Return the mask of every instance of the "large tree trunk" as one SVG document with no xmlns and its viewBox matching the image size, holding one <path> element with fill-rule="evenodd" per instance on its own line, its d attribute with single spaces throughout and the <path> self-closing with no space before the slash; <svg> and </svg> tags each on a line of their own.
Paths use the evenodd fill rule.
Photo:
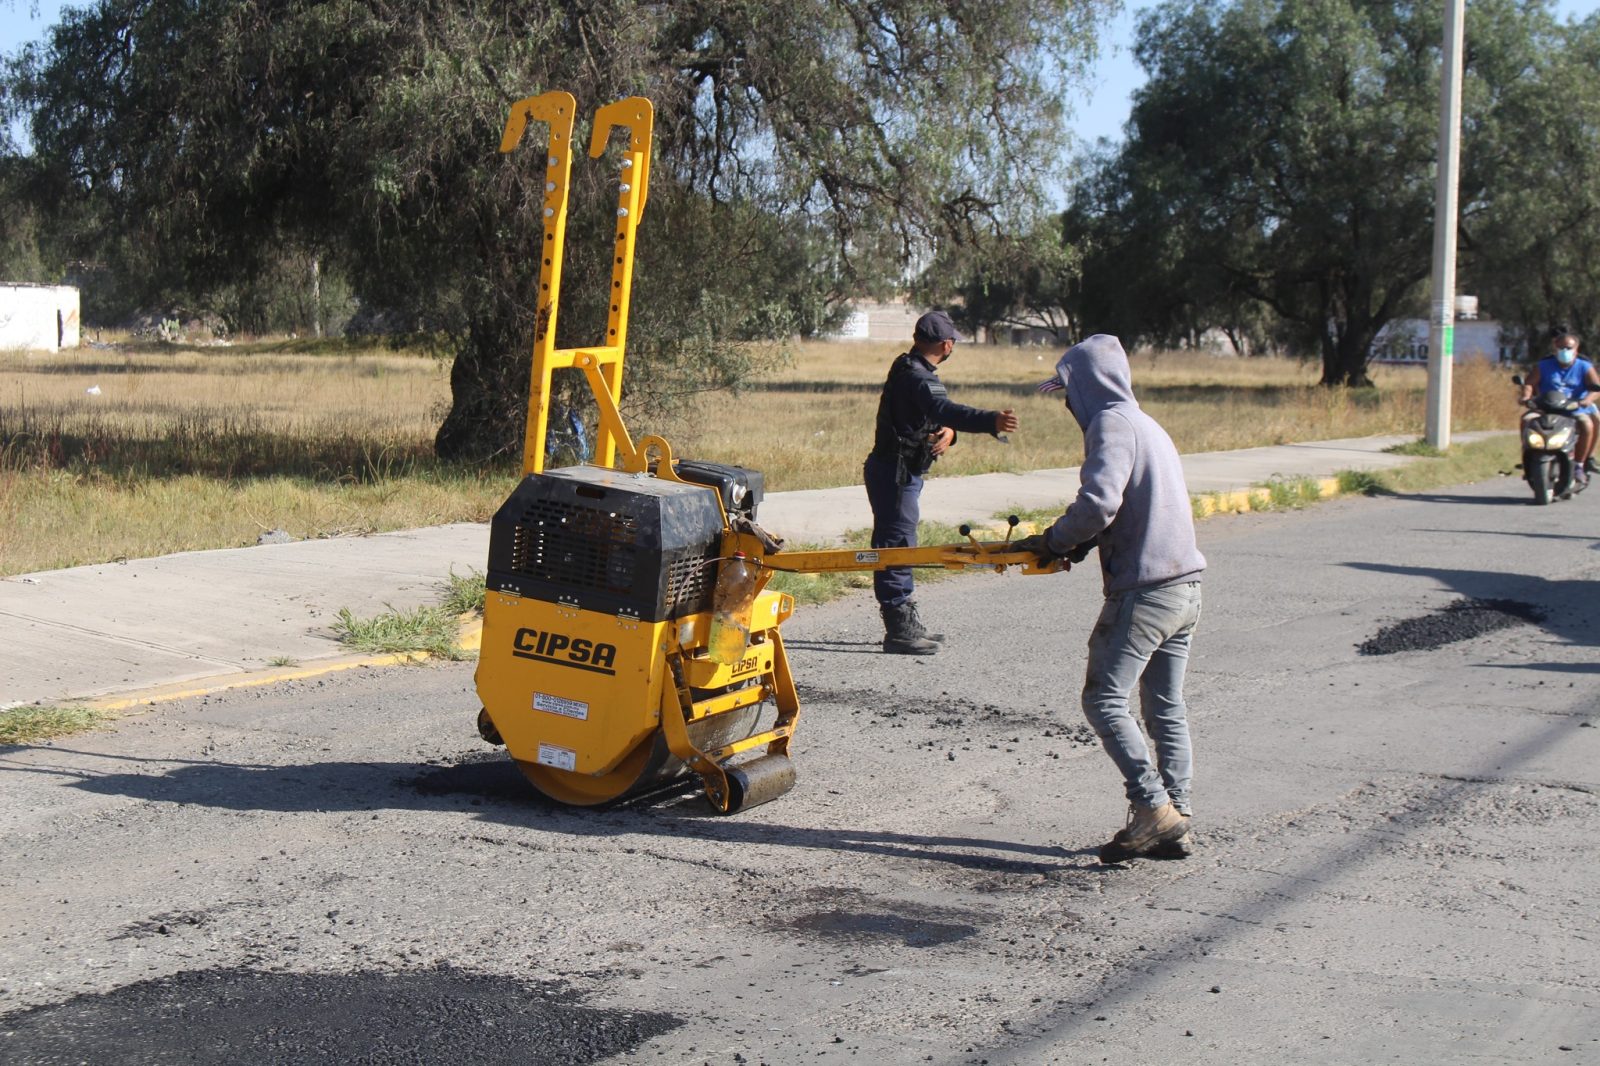
<svg viewBox="0 0 1600 1066">
<path fill-rule="evenodd" d="M 1342 341 L 1337 344 L 1329 343 L 1324 345 L 1323 372 L 1320 384 L 1327 386 L 1369 387 L 1374 384 L 1367 373 L 1368 353 L 1366 345 L 1351 351 L 1349 343 Z"/>
<path fill-rule="evenodd" d="M 1329 314 L 1331 328 L 1325 325 L 1322 331 L 1323 373 L 1321 384 L 1327 386 L 1370 387 L 1374 384 L 1366 372 L 1379 325 L 1368 310 L 1339 314 Z M 1337 307 L 1364 309 L 1371 304 L 1370 294 L 1363 289 L 1352 294 L 1342 294 Z"/>
<path fill-rule="evenodd" d="M 452 406 L 436 435 L 435 454 L 448 461 L 482 462 L 506 456 L 520 456 L 523 446 L 531 364 L 530 356 L 517 350 L 510 332 L 491 328 L 475 329 L 466 337 L 456 355 L 451 373 Z"/>
<path fill-rule="evenodd" d="M 321 276 L 319 255 L 313 253 L 310 263 L 311 285 L 311 308 L 314 337 L 323 338 Z"/>
</svg>

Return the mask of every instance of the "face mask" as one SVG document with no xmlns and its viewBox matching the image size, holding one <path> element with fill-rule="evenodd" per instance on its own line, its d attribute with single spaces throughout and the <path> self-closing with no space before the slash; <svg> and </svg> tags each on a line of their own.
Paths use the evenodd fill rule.
<svg viewBox="0 0 1600 1066">
<path fill-rule="evenodd" d="M 1557 360 L 1563 367 L 1572 365 L 1576 357 L 1576 350 L 1572 348 L 1562 348 L 1557 350 L 1556 355 Z"/>
</svg>

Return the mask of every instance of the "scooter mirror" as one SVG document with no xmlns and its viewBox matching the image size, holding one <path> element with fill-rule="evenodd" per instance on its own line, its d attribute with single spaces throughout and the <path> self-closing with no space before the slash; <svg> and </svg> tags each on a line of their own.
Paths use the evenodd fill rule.
<svg viewBox="0 0 1600 1066">
<path fill-rule="evenodd" d="M 1518 386 L 1521 386 L 1525 384 L 1523 377 L 1519 374 L 1517 375 L 1513 375 L 1511 379 L 1511 383 Z"/>
</svg>

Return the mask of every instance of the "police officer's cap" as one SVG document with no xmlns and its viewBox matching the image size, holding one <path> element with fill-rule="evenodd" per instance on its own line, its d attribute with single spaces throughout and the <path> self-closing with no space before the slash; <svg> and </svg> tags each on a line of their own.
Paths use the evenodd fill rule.
<svg viewBox="0 0 1600 1066">
<path fill-rule="evenodd" d="M 949 315 L 943 311 L 931 311 L 921 316 L 915 323 L 913 335 L 915 341 L 933 343 L 959 339 L 956 329 Z"/>
</svg>

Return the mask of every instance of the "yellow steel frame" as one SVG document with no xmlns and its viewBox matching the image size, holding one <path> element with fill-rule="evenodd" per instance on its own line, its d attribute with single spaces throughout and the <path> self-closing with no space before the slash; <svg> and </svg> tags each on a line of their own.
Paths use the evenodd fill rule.
<svg viewBox="0 0 1600 1066">
<path fill-rule="evenodd" d="M 709 801 L 720 812 L 728 812 L 733 797 L 726 765 L 733 757 L 764 747 L 767 754 L 787 756 L 799 715 L 798 697 L 779 629 L 781 618 L 766 631 L 766 638 L 772 647 L 771 672 L 764 672 L 759 684 L 698 703 L 694 703 L 680 652 L 667 656 L 673 683 L 663 690 L 660 722 L 669 750 L 699 776 Z M 701 751 L 687 734 L 688 723 L 704 716 L 768 700 L 775 702 L 776 719 L 768 729 L 710 751 Z"/>
<path fill-rule="evenodd" d="M 636 233 L 647 200 L 654 107 L 638 96 L 602 106 L 595 115 L 589 146 L 590 157 L 602 156 L 614 129 L 621 126 L 629 134 L 620 169 L 608 323 L 603 344 L 557 349 L 556 341 L 576 105 L 572 94 L 555 90 L 513 104 L 499 148 L 504 154 L 518 147 L 531 121 L 548 125 L 536 330 L 522 471 L 525 477 L 543 471 L 553 371 L 566 368 L 582 371 L 599 410 L 596 464 L 678 481 L 669 443 L 655 435 L 632 441 L 619 411 Z M 725 765 L 730 758 L 764 746 L 770 755 L 786 755 L 800 713 L 797 695 L 778 626 L 793 612 L 793 598 L 766 594 L 759 598 L 772 618 L 752 621 L 751 632 L 759 635 L 757 683 L 695 702 L 689 676 L 707 669 L 679 639 L 661 646 L 671 679 L 662 689 L 659 721 L 669 750 L 701 777 L 708 796 L 717 809 L 727 811 L 733 794 Z M 758 536 L 734 530 L 724 512 L 723 556 L 739 551 L 763 568 L 758 587 L 764 586 L 773 571 L 822 572 L 881 569 L 893 566 L 933 566 L 951 569 L 1021 567 L 1024 573 L 1051 573 L 1064 567 L 1063 561 L 1044 563 L 1030 553 L 1008 551 L 1009 544 L 981 543 L 969 536 L 968 544 L 874 550 L 844 549 L 767 555 Z M 698 719 L 768 700 L 775 702 L 778 717 L 770 728 L 711 751 L 700 751 L 688 736 L 687 726 Z M 629 756 L 636 765 L 622 777 L 639 773 L 644 745 Z M 577 788 L 578 802 L 611 797 Z M 541 787 L 562 789 L 568 775 L 548 771 L 557 779 Z M 614 767 L 606 782 L 627 767 Z"/>
<path fill-rule="evenodd" d="M 1071 568 L 1062 558 L 1045 562 L 1031 552 L 1014 551 L 1010 544 L 971 540 L 964 544 L 862 550 L 854 549 L 837 549 L 780 553 L 761 560 L 761 565 L 773 570 L 801 573 L 819 573 L 886 569 L 892 567 L 936 567 L 952 570 L 981 569 L 1002 572 L 1010 566 L 1019 566 L 1023 574 L 1048 574 Z"/>
<path fill-rule="evenodd" d="M 643 470 L 645 459 L 628 436 L 619 412 L 636 231 L 646 205 L 653 129 L 653 106 L 647 98 L 631 97 L 601 107 L 595 115 L 588 153 L 594 158 L 603 155 L 614 128 L 622 127 L 629 133 L 620 169 L 607 332 L 603 344 L 567 349 L 555 348 L 559 305 L 576 102 L 571 93 L 555 90 L 513 104 L 499 150 L 505 154 L 518 146 L 529 122 L 540 121 L 549 126 L 535 341 L 522 469 L 524 475 L 542 473 L 553 371 L 572 367 L 584 372 L 600 410 L 595 462 L 609 468 L 621 457 L 624 470 Z"/>
</svg>

